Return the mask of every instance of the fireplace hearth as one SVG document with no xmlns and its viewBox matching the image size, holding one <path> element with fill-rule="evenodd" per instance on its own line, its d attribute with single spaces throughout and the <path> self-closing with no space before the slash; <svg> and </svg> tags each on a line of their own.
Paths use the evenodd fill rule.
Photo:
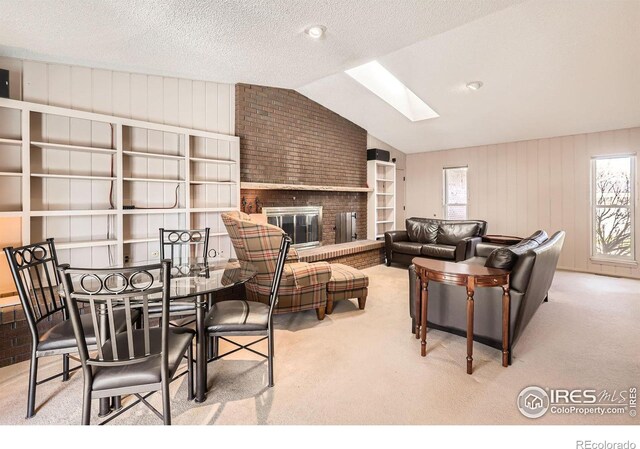
<svg viewBox="0 0 640 449">
<path fill-rule="evenodd" d="M 299 207 L 262 207 L 262 213 L 267 216 L 267 222 L 281 228 L 292 238 L 294 247 L 299 248 L 306 248 L 320 246 L 322 239 L 322 206 L 303 206 Z"/>
</svg>

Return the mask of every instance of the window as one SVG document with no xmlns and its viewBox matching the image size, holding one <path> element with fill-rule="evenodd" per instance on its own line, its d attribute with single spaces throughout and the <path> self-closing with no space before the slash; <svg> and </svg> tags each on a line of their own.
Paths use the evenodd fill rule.
<svg viewBox="0 0 640 449">
<path fill-rule="evenodd" d="M 467 205 L 468 201 L 467 188 L 467 167 L 453 167 L 444 169 L 444 213 L 445 219 L 459 220 L 463 220 L 467 218 Z"/>
<path fill-rule="evenodd" d="M 634 240 L 634 212 L 635 156 L 616 156 L 592 158 L 592 197 L 591 201 L 592 209 L 592 257 L 597 259 L 625 261 L 635 261 Z"/>
</svg>

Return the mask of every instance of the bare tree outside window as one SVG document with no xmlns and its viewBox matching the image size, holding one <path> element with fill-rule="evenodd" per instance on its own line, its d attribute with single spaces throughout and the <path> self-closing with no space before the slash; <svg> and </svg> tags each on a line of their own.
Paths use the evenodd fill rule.
<svg viewBox="0 0 640 449">
<path fill-rule="evenodd" d="M 593 221 L 594 243 L 593 256 L 598 257 L 633 260 L 634 256 L 633 202 L 634 172 L 633 168 L 634 158 L 629 156 L 623 157 L 597 158 L 592 160 L 593 204 Z"/>
<path fill-rule="evenodd" d="M 467 167 L 457 167 L 453 168 L 444 168 L 444 211 L 445 219 L 460 220 L 465 220 L 467 217 Z"/>
</svg>

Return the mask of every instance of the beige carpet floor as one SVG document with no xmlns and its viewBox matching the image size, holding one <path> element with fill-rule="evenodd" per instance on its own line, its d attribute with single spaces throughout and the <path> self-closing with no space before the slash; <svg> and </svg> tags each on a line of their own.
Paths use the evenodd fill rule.
<svg viewBox="0 0 640 449">
<path fill-rule="evenodd" d="M 343 301 L 337 304 L 334 313 L 320 323 L 312 312 L 277 316 L 275 388 L 266 388 L 266 363 L 244 352 L 209 366 L 209 394 L 206 403 L 198 404 L 186 400 L 186 382 L 182 379 L 171 384 L 173 424 L 586 424 L 638 424 L 638 418 L 619 416 L 546 415 L 537 421 L 522 417 L 516 407 L 516 398 L 523 387 L 531 385 L 556 388 L 589 388 L 619 390 L 640 385 L 640 281 L 558 271 L 550 295 L 550 302 L 542 305 L 516 347 L 512 367 L 502 368 L 499 351 L 479 344 L 474 346 L 475 370 L 472 376 L 465 374 L 465 338 L 431 330 L 427 358 L 419 357 L 419 343 L 411 333 L 407 302 L 408 282 L 406 269 L 380 266 L 365 270 L 372 280 L 365 312 L 358 310 L 355 302 Z M 78 424 L 80 420 L 82 377 L 77 372 L 67 384 L 56 381 L 39 386 L 37 401 L 38 413 L 32 420 L 25 420 L 28 362 L 0 369 L 0 424 Z M 141 404 L 111 423 L 116 424 L 159 424 L 159 420 Z M 61 365 L 56 357 L 53 364 L 43 365 L 39 376 L 53 374 Z M 155 393 L 150 401 L 160 408 L 160 397 Z M 97 404 L 94 400 L 93 422 L 97 424 Z"/>
</svg>

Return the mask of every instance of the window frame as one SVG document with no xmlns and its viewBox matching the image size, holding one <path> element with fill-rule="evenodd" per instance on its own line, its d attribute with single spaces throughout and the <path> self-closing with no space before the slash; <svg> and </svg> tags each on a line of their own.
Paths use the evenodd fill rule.
<svg viewBox="0 0 640 449">
<path fill-rule="evenodd" d="M 591 167 L 590 168 L 590 260 L 596 263 L 600 263 L 616 265 L 628 265 L 637 266 L 636 253 L 636 222 L 635 218 L 637 197 L 636 196 L 636 166 L 637 162 L 635 153 L 627 153 L 623 154 L 613 154 L 592 156 L 590 160 Z M 597 210 L 602 207 L 611 207 L 616 208 L 629 209 L 631 225 L 631 252 L 630 256 L 615 256 L 598 254 L 596 248 L 596 216 Z M 612 159 L 627 158 L 630 160 L 630 199 L 629 206 L 598 206 L 596 195 L 596 164 L 598 160 Z"/>
<path fill-rule="evenodd" d="M 447 166 L 443 167 L 443 195 L 442 199 L 443 215 L 444 219 L 449 219 L 447 214 L 448 206 L 465 206 L 465 216 L 464 220 L 468 220 L 469 206 L 469 169 L 468 165 L 461 165 L 459 166 Z M 448 170 L 453 170 L 456 169 L 465 169 L 466 183 L 466 203 L 448 203 L 449 192 L 447 180 L 447 174 Z"/>
</svg>

